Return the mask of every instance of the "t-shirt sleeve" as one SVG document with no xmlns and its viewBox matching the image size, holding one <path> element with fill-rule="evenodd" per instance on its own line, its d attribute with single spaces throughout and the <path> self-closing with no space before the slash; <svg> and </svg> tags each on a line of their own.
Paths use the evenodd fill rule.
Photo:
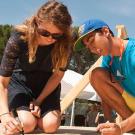
<svg viewBox="0 0 135 135">
<path fill-rule="evenodd" d="M 109 64 L 111 60 L 111 57 L 109 56 L 103 56 L 102 63 L 101 62 L 101 67 L 108 69 L 109 68 Z"/>
<path fill-rule="evenodd" d="M 133 67 L 135 71 L 135 45 L 130 45 L 131 47 L 130 48 L 132 49 L 128 49 L 128 53 L 126 54 L 129 54 L 125 56 L 127 57 L 129 61 L 128 60 L 128 64 L 130 64 L 130 67 Z M 135 44 L 135 41 L 134 42 Z"/>
<path fill-rule="evenodd" d="M 18 58 L 19 54 L 19 50 L 20 50 L 18 45 L 19 35 L 15 32 L 13 32 L 10 37 L 7 43 L 4 51 L 3 56 L 0 67 L 0 75 L 2 76 L 9 77 L 11 76 L 15 66 L 17 58 Z"/>
</svg>

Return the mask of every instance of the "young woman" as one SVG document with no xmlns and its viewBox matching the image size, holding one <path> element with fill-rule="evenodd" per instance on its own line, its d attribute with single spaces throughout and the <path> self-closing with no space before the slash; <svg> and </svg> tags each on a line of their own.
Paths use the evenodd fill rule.
<svg viewBox="0 0 135 135">
<path fill-rule="evenodd" d="M 14 31 L 8 41 L 5 50 L 1 64 L 0 69 L 0 116 L 1 122 L 3 126 L 4 131 L 4 135 L 11 135 L 17 133 L 23 129 L 26 134 L 34 130 L 37 125 L 47 133 L 51 133 L 55 132 L 58 128 L 60 124 L 60 82 L 63 76 L 67 66 L 70 54 L 71 42 L 71 26 L 72 20 L 70 15 L 66 6 L 59 2 L 53 0 L 46 3 L 38 10 L 37 14 L 33 16 L 27 20 L 21 25 L 16 26 Z M 17 113 L 20 120 L 21 124 L 15 119 L 11 113 L 12 110 L 17 110 Z"/>
</svg>

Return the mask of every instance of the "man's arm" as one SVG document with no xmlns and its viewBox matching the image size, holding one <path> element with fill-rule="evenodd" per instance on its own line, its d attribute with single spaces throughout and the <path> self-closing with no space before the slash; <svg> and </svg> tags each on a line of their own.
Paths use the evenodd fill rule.
<svg viewBox="0 0 135 135">
<path fill-rule="evenodd" d="M 133 113 L 130 117 L 125 120 L 123 120 L 120 124 L 122 131 L 123 133 L 124 131 L 124 133 L 132 130 L 135 129 L 135 113 Z"/>
</svg>

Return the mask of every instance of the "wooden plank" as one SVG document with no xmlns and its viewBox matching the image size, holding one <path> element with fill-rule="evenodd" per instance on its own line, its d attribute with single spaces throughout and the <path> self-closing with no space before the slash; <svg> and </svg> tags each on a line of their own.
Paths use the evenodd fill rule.
<svg viewBox="0 0 135 135">
<path fill-rule="evenodd" d="M 125 39 L 128 38 L 127 32 L 125 26 L 123 25 L 116 25 L 116 29 L 118 34 L 117 33 L 117 37 Z M 122 118 L 118 113 L 115 121 L 117 122 L 115 123 L 120 123 L 122 120 Z"/>
<path fill-rule="evenodd" d="M 88 85 L 89 81 L 89 77 L 91 73 L 91 72 L 94 68 L 99 66 L 101 62 L 102 58 L 101 56 L 95 63 L 85 74 L 82 79 L 78 82 L 76 86 L 71 89 L 66 96 L 62 99 L 61 104 L 61 112 L 62 114 L 75 99 L 86 86 Z"/>
<path fill-rule="evenodd" d="M 124 39 L 128 38 L 128 35 L 126 29 L 124 25 L 116 25 L 116 29 L 118 34 L 117 33 L 117 37 L 123 38 Z"/>
<path fill-rule="evenodd" d="M 63 134 L 70 135 L 100 135 L 100 133 L 96 131 L 96 127 L 84 127 L 70 126 L 62 126 L 58 129 L 57 133 L 53 134 L 56 135 L 63 135 L 61 134 L 65 135 Z M 39 133 L 38 131 L 37 133 L 31 134 L 24 134 L 27 135 L 48 135 L 46 134 L 41 132 Z M 122 134 L 125 135 L 133 135 L 135 134 L 127 133 Z"/>
<path fill-rule="evenodd" d="M 82 134 L 87 135 L 85 134 L 94 135 L 98 135 L 98 134 L 95 127 L 84 127 L 70 126 L 60 126 L 60 127 L 57 132 L 57 133 L 54 134 L 57 135 L 62 134 L 66 134 L 73 135 L 71 134 L 78 135 L 84 135 Z M 39 132 L 36 133 L 35 131 L 34 134 L 41 135 L 47 135 L 45 133 Z M 34 135 L 32 134 L 27 134 L 30 135 Z"/>
<path fill-rule="evenodd" d="M 84 127 L 70 126 L 60 126 L 60 127 L 56 133 L 53 135 L 63 135 L 61 134 L 65 135 L 63 134 L 70 135 L 100 135 L 100 133 L 96 131 L 96 127 Z M 38 129 L 32 133 L 26 134 L 24 135 L 51 135 L 49 134 L 43 133 L 43 131 L 42 131 Z M 122 135 L 133 135 L 135 134 L 129 133 L 125 133 Z M 0 135 L 4 135 L 1 133 L 0 131 Z M 15 134 L 18 135 L 20 134 Z M 0 130 L 1 132 L 1 128 Z"/>
</svg>

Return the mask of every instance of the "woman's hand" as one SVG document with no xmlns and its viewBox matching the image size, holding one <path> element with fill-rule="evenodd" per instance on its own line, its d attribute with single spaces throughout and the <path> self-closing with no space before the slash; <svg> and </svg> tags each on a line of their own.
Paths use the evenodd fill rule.
<svg viewBox="0 0 135 135">
<path fill-rule="evenodd" d="M 35 101 L 33 101 L 31 102 L 29 107 L 31 111 L 34 116 L 40 118 L 41 112 L 41 110 L 37 102 Z"/>
<path fill-rule="evenodd" d="M 97 130 L 101 132 L 101 135 L 122 135 L 122 131 L 120 126 L 119 125 L 115 123 L 111 123 L 107 122 L 108 123 L 99 124 L 97 128 Z"/>
<path fill-rule="evenodd" d="M 4 114 L 6 115 L 2 115 L 1 117 L 2 131 L 1 131 L 3 135 L 13 135 L 20 132 L 21 130 L 22 132 L 22 124 L 19 122 L 13 117 L 9 114 Z"/>
</svg>

